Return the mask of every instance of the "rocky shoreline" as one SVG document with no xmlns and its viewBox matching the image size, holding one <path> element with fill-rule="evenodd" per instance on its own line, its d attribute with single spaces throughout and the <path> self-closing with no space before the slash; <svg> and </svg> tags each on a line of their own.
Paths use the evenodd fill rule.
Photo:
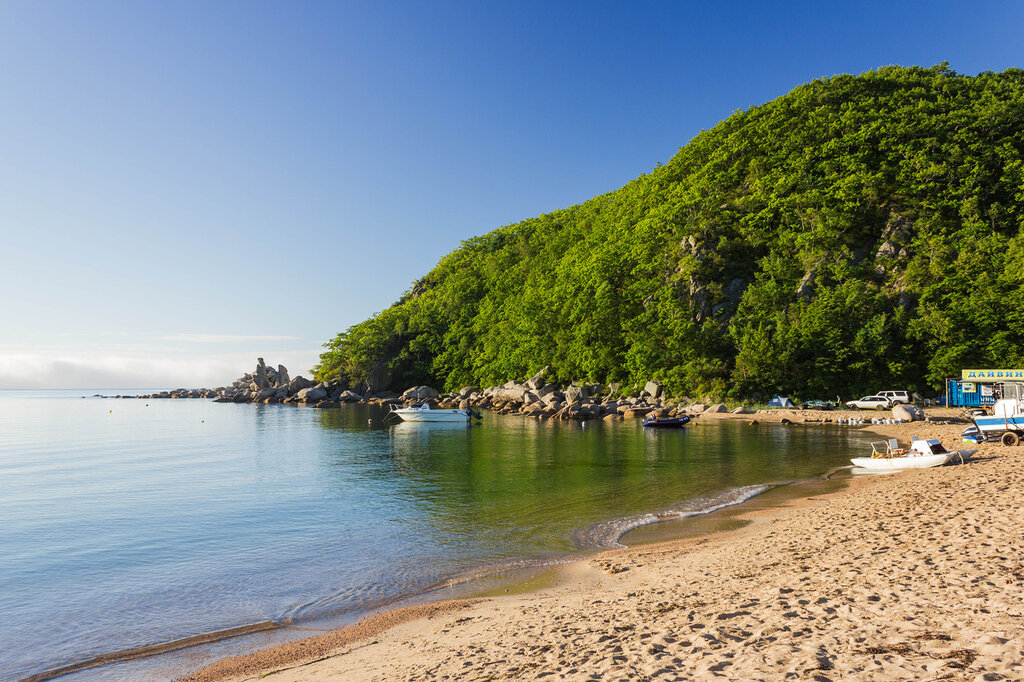
<svg viewBox="0 0 1024 682">
<path fill-rule="evenodd" d="M 823 424 L 833 422 L 860 425 L 880 422 L 878 418 L 865 418 L 862 412 L 778 409 L 756 410 L 743 406 L 730 409 L 723 403 L 691 402 L 689 398 L 668 396 L 659 382 L 650 381 L 629 391 L 618 384 L 576 383 L 565 385 L 545 381 L 546 367 L 524 382 L 511 381 L 491 387 L 465 386 L 454 392 L 440 392 L 431 386 L 415 386 L 398 393 L 365 381 L 353 386 L 341 381 L 316 382 L 301 375 L 291 378 L 285 366 L 270 367 L 259 357 L 256 368 L 227 386 L 212 388 L 180 389 L 148 394 L 95 397 L 153 399 L 211 399 L 215 402 L 234 403 L 284 404 L 321 409 L 337 408 L 346 403 L 358 403 L 382 406 L 399 406 L 428 402 L 432 407 L 486 410 L 499 414 L 516 414 L 540 420 L 620 420 L 652 416 L 656 418 L 708 415 L 728 416 L 737 415 L 770 415 L 770 420 L 785 423 Z M 919 421 L 963 421 L 954 414 L 926 415 L 918 406 L 902 405 L 891 410 L 895 423 Z"/>
<path fill-rule="evenodd" d="M 416 386 L 398 393 L 362 382 L 354 387 L 339 381 L 316 382 L 299 375 L 292 379 L 284 366 L 271 367 L 260 357 L 255 370 L 244 375 L 228 386 L 213 388 L 178 389 L 150 394 L 103 396 L 113 398 L 166 399 L 212 399 L 216 402 L 274 404 L 287 404 L 322 409 L 339 407 L 342 403 L 359 403 L 381 405 L 404 405 L 425 402 L 440 408 L 485 409 L 501 414 L 519 414 L 539 419 L 578 420 L 597 419 L 616 420 L 648 416 L 663 417 L 730 412 L 724 404 L 691 403 L 687 397 L 675 399 L 665 395 L 662 385 L 656 381 L 649 381 L 633 395 L 627 395 L 619 384 L 584 383 L 565 385 L 545 382 L 546 367 L 523 383 L 512 381 L 492 387 L 466 386 L 457 391 L 443 393 L 429 386 Z M 732 409 L 733 414 L 751 414 L 746 407 Z"/>
</svg>

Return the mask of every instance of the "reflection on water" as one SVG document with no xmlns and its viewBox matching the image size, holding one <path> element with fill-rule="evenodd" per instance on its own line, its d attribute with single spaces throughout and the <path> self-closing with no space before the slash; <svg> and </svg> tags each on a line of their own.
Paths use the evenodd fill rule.
<svg viewBox="0 0 1024 682">
<path fill-rule="evenodd" d="M 6 617 L 0 679 L 11 679 L 100 654 L 262 621 L 303 622 L 332 613 L 352 617 L 397 595 L 419 591 L 452 575 L 523 558 L 545 560 L 584 548 L 612 545 L 628 527 L 741 499 L 766 483 L 817 476 L 867 444 L 845 430 L 708 421 L 677 430 L 644 430 L 635 422 L 559 423 L 490 415 L 477 423 L 383 423 L 384 411 L 356 404 L 329 411 L 258 405 L 213 404 L 202 400 L 79 400 L 79 393 L 0 392 L 0 520 L 0 607 Z"/>
</svg>

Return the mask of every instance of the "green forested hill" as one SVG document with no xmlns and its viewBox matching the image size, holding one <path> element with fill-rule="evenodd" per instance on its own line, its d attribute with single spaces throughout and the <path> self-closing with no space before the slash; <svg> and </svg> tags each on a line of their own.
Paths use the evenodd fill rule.
<svg viewBox="0 0 1024 682">
<path fill-rule="evenodd" d="M 358 381 L 379 362 L 394 370 L 397 384 L 489 385 L 523 378 L 550 364 L 549 379 L 633 382 L 659 378 L 673 394 L 755 397 L 779 391 L 809 397 L 846 396 L 891 387 L 933 389 L 964 367 L 1024 365 L 1024 70 L 961 76 L 942 66 L 931 68 L 888 67 L 856 76 L 844 75 L 808 83 L 769 103 L 737 113 L 694 138 L 669 161 L 614 192 L 468 240 L 444 259 L 393 306 L 328 341 L 315 374 Z"/>
</svg>

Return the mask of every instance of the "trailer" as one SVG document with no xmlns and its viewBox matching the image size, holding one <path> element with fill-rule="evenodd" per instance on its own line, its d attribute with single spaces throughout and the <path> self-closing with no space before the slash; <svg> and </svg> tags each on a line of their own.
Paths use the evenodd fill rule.
<svg viewBox="0 0 1024 682">
<path fill-rule="evenodd" d="M 976 416 L 973 421 L 980 434 L 990 440 L 999 440 L 1004 446 L 1017 446 L 1024 440 L 1024 400 L 1016 398 L 998 400 L 993 407 L 993 415 Z"/>
</svg>

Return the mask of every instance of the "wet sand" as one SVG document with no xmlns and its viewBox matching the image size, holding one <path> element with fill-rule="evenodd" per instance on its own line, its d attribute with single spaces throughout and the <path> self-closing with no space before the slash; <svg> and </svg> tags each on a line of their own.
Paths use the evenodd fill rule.
<svg viewBox="0 0 1024 682">
<path fill-rule="evenodd" d="M 608 552 L 565 566 L 551 586 L 537 592 L 442 603 L 382 614 L 334 633 L 219 662 L 186 678 L 190 680 L 249 680 L 272 672 L 271 680 L 377 679 L 489 679 L 550 677 L 572 679 L 821 679 L 1024 679 L 1024 532 L 1020 510 L 1024 502 L 1024 449 L 985 444 L 968 464 L 853 478 L 845 489 L 785 501 L 780 508 L 743 507 L 717 533 Z M 881 435 L 939 437 L 949 449 L 959 448 L 962 425 L 914 424 L 873 426 Z M 762 415 L 741 415 L 746 419 L 768 420 Z"/>
</svg>

